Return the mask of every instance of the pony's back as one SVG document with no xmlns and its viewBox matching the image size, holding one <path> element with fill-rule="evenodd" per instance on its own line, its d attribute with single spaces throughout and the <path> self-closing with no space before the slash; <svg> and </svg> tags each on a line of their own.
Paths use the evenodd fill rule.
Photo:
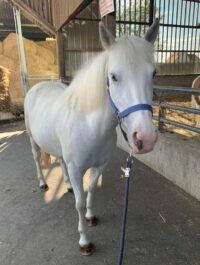
<svg viewBox="0 0 200 265">
<path fill-rule="evenodd" d="M 35 136 L 36 141 L 39 146 L 39 141 L 43 136 L 43 134 L 52 136 L 53 131 L 56 117 L 55 116 L 57 112 L 56 110 L 59 106 L 59 99 L 62 98 L 62 95 L 67 88 L 67 86 L 61 83 L 57 82 L 52 82 L 41 82 L 33 86 L 28 92 L 25 98 L 24 104 L 25 120 L 26 128 L 29 135 Z"/>
<path fill-rule="evenodd" d="M 29 112 L 30 112 L 34 109 L 36 105 L 40 104 L 41 108 L 43 107 L 50 108 L 52 105 L 61 94 L 62 93 L 67 89 L 67 86 L 59 82 L 55 82 L 47 81 L 45 82 L 41 82 L 35 85 L 30 89 L 26 95 L 24 103 L 24 107 L 25 115 Z"/>
</svg>

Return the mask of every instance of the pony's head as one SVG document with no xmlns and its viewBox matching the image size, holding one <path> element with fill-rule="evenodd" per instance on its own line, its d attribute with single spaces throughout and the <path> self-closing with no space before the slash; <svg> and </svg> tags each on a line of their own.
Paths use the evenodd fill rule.
<svg viewBox="0 0 200 265">
<path fill-rule="evenodd" d="M 154 50 L 153 45 L 157 36 L 159 28 L 159 21 L 157 18 L 146 34 L 144 39 L 133 36 L 128 37 L 126 36 L 116 40 L 102 22 L 100 22 L 100 35 L 102 46 L 106 50 L 108 59 L 107 64 L 105 78 L 112 99 L 117 109 L 121 112 L 134 105 L 143 104 L 151 105 L 153 95 L 152 80 L 155 74 L 154 55 Z M 135 153 L 145 153 L 152 150 L 157 140 L 157 131 L 152 122 L 152 113 L 148 110 L 138 110 L 125 117 L 122 122 L 127 134 L 128 141 L 134 152 Z"/>
</svg>

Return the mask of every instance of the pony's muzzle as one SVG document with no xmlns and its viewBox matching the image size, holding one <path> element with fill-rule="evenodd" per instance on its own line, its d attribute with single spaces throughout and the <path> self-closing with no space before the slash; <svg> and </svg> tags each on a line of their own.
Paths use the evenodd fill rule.
<svg viewBox="0 0 200 265">
<path fill-rule="evenodd" d="M 146 134 L 142 132 L 137 132 L 137 131 L 133 133 L 133 149 L 134 153 L 140 154 L 145 153 L 152 151 L 157 140 L 158 136 L 157 129 L 151 132 L 153 133 Z"/>
</svg>

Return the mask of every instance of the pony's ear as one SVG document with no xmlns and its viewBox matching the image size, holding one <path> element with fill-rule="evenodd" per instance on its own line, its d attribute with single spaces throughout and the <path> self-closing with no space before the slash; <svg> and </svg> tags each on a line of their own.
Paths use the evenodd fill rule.
<svg viewBox="0 0 200 265">
<path fill-rule="evenodd" d="M 115 38 L 114 37 L 111 33 L 105 26 L 103 22 L 101 21 L 99 24 L 99 31 L 101 43 L 104 49 L 106 49 L 115 42 Z"/>
<path fill-rule="evenodd" d="M 145 39 L 153 44 L 154 44 L 155 41 L 157 37 L 159 30 L 159 20 L 160 19 L 156 18 L 153 23 L 148 30 L 145 36 Z"/>
</svg>

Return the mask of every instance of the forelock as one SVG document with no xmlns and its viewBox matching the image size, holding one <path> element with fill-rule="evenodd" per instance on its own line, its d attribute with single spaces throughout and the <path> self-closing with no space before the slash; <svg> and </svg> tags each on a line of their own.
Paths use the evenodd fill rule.
<svg viewBox="0 0 200 265">
<path fill-rule="evenodd" d="M 115 54 L 115 59 L 125 63 L 137 64 L 141 62 L 154 63 L 154 49 L 152 44 L 148 42 L 144 39 L 134 36 L 122 36 L 124 37 L 118 39 L 113 46 L 113 54 Z"/>
</svg>

